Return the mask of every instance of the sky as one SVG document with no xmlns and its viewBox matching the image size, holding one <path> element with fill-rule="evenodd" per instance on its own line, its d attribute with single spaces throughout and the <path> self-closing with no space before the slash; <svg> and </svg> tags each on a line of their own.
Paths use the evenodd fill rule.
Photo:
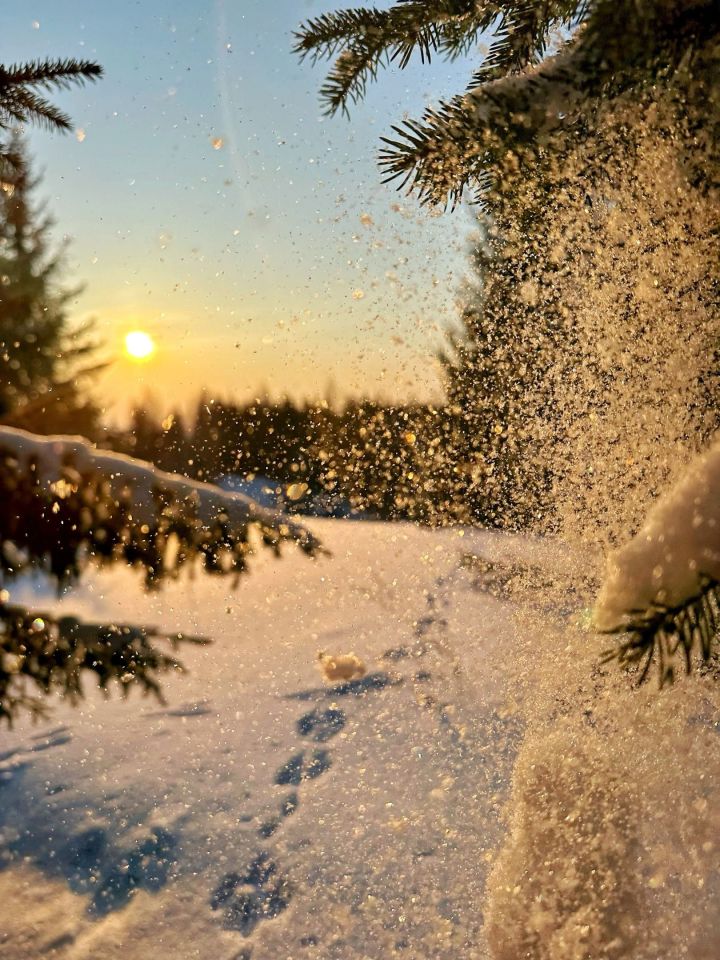
<svg viewBox="0 0 720 960">
<path fill-rule="evenodd" d="M 110 366 L 97 386 L 111 416 L 122 416 L 132 403 L 151 395 L 160 410 L 192 407 L 200 391 L 241 399 L 267 394 L 314 398 L 360 394 L 403 400 L 438 397 L 440 380 L 434 357 L 444 329 L 453 321 L 473 223 L 469 211 L 428 211 L 382 182 L 376 159 L 380 136 L 405 116 L 419 116 L 426 104 L 461 89 L 472 68 L 468 63 L 419 65 L 387 73 L 348 119 L 324 117 L 317 93 L 325 72 L 291 54 L 292 32 L 301 20 L 337 7 L 318 0 L 143 0 L 107 5 L 88 0 L 29 0 L 3 12 L 7 61 L 54 56 L 86 57 L 101 62 L 106 76 L 97 84 L 60 94 L 55 100 L 72 115 L 77 131 L 65 137 L 33 129 L 28 137 L 42 180 L 38 192 L 55 219 L 57 241 L 67 241 L 67 281 L 84 285 L 72 308 L 78 320 L 94 316 Z M 157 343 L 154 355 L 141 364 L 123 354 L 124 335 L 134 329 L 147 331 Z"/>
</svg>

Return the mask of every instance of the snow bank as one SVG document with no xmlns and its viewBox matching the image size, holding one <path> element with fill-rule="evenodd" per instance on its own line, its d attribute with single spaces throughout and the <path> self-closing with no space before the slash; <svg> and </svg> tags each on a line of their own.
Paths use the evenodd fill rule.
<svg viewBox="0 0 720 960">
<path fill-rule="evenodd" d="M 600 631 L 613 632 L 641 626 L 655 616 L 659 610 L 671 610 L 682 606 L 700 594 L 709 581 L 720 581 L 720 439 L 709 450 L 694 461 L 680 482 L 657 502 L 648 515 L 645 525 L 633 540 L 610 557 L 606 577 L 598 598 L 594 614 L 595 625 Z"/>
</svg>

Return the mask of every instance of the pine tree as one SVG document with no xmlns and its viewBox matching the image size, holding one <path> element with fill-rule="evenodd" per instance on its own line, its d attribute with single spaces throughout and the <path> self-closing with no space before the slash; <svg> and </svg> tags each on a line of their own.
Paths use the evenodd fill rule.
<svg viewBox="0 0 720 960">
<path fill-rule="evenodd" d="M 87 395 L 89 377 L 101 367 L 91 357 L 98 347 L 92 335 L 92 324 L 72 325 L 68 315 L 68 305 L 78 290 L 63 288 L 60 277 L 63 266 L 63 251 L 53 248 L 50 237 L 53 221 L 32 199 L 38 181 L 32 177 L 26 146 L 17 135 L 10 141 L 15 163 L 8 171 L 0 186 L 0 416 L 3 422 L 46 432 L 89 432 L 95 429 L 98 411 Z"/>
</svg>

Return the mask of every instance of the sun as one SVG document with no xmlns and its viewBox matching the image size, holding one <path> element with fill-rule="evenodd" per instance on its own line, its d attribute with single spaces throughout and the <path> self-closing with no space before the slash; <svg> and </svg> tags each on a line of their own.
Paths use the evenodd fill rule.
<svg viewBox="0 0 720 960">
<path fill-rule="evenodd" d="M 125 340 L 125 350 L 128 356 L 136 360 L 144 360 L 149 358 L 155 351 L 155 344 L 152 338 L 147 332 L 137 330 L 126 333 Z"/>
</svg>

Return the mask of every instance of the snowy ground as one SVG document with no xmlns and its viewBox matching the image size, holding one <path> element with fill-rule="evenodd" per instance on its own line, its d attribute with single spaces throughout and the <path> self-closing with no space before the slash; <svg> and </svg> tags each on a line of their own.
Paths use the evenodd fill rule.
<svg viewBox="0 0 720 960">
<path fill-rule="evenodd" d="M 73 611 L 207 634 L 215 643 L 181 652 L 190 673 L 165 679 L 166 707 L 147 700 L 91 697 L 77 710 L 54 704 L 51 723 L 0 733 L 0 943 L 4 960 L 42 957 L 273 960 L 280 958 L 485 958 L 487 872 L 512 827 L 516 850 L 523 847 L 523 794 L 519 792 L 517 823 L 502 818 L 533 698 L 532 675 L 510 666 L 527 659 L 528 629 L 554 638 L 582 616 L 580 599 L 554 584 L 577 578 L 580 561 L 553 547 L 487 533 L 429 532 L 402 525 L 315 520 L 312 524 L 334 556 L 313 561 L 290 550 L 280 563 L 263 556 L 237 590 L 206 576 L 170 585 L 158 594 L 143 594 L 135 577 L 121 572 L 88 579 L 62 604 Z M 321 681 L 317 651 L 355 652 L 369 664 L 364 681 L 331 687 Z M 509 603 L 503 582 L 520 562 L 530 572 Z M 556 949 L 549 957 L 624 955 Z M 496 909 L 512 913 L 502 899 L 514 886 L 504 882 Z M 494 562 L 490 569 L 466 559 L 473 553 Z M 590 730 L 585 707 L 578 724 Z M 551 737 L 562 721 L 550 718 Z M 512 849 L 503 867 L 512 874 Z"/>
</svg>

